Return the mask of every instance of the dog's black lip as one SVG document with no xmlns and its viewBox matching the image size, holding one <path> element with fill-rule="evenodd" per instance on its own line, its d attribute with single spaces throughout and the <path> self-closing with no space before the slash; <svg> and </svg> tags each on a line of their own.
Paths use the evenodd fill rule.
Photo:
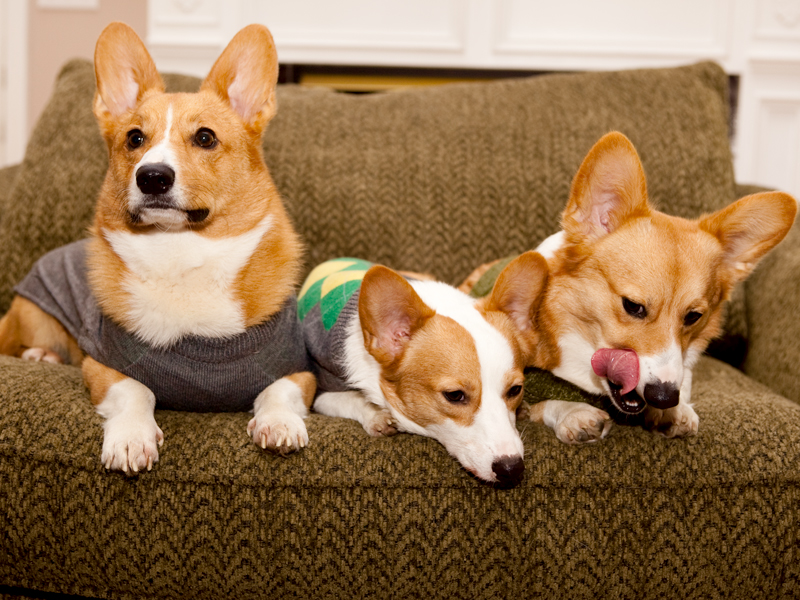
<svg viewBox="0 0 800 600">
<path fill-rule="evenodd" d="M 173 210 L 184 213 L 189 223 L 195 225 L 203 223 L 208 217 L 210 213 L 209 208 L 183 209 L 176 207 L 171 199 L 167 196 L 147 195 L 141 205 L 136 211 L 128 211 L 128 215 L 131 223 L 135 225 L 141 223 L 141 212 L 146 209 Z"/>
<path fill-rule="evenodd" d="M 635 415 L 643 411 L 647 405 L 644 399 L 640 397 L 635 390 L 623 395 L 620 393 L 622 386 L 609 381 L 608 382 L 611 393 L 611 399 L 617 409 L 621 412 L 627 415 Z"/>
</svg>

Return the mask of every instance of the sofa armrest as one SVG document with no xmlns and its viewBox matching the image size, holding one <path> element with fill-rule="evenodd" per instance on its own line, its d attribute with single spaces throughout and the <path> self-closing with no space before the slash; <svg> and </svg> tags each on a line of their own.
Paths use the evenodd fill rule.
<svg viewBox="0 0 800 600">
<path fill-rule="evenodd" d="M 0 221 L 5 210 L 6 202 L 10 195 L 10 191 L 16 178 L 20 165 L 14 165 L 0 168 Z"/>
<path fill-rule="evenodd" d="M 800 303 L 800 218 L 784 240 L 766 256 L 745 284 L 749 348 L 743 369 L 748 375 L 795 402 L 800 403 L 800 322 L 797 315 Z M 754 186 L 737 186 L 738 195 L 742 196 L 765 190 Z"/>
</svg>

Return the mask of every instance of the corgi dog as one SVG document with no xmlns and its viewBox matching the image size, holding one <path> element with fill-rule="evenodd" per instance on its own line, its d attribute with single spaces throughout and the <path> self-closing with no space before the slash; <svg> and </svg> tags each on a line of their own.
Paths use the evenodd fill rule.
<svg viewBox="0 0 800 600">
<path fill-rule="evenodd" d="M 722 332 L 723 307 L 735 284 L 746 279 L 761 258 L 782 240 L 794 223 L 798 203 L 786 193 L 766 192 L 745 197 L 718 211 L 693 220 L 670 216 L 656 210 L 649 204 L 643 167 L 633 144 L 621 133 L 611 132 L 599 140 L 585 158 L 572 183 L 569 200 L 562 215 L 562 229 L 536 248 L 548 262 L 549 281 L 535 319 L 539 342 L 528 364 L 547 370 L 589 392 L 610 397 L 612 407 L 623 415 L 638 415 L 645 428 L 668 438 L 697 434 L 699 421 L 691 402 L 692 368 L 711 340 Z M 554 429 L 559 440 L 573 444 L 596 441 L 606 436 L 611 425 L 609 413 L 583 403 L 549 400 L 533 405 L 529 417 Z M 486 269 L 485 265 L 470 276 L 461 289 L 470 288 Z"/>
<path fill-rule="evenodd" d="M 544 258 L 528 251 L 506 267 L 488 297 L 478 301 L 439 281 L 407 279 L 389 268 L 354 259 L 338 259 L 324 263 L 312 271 L 299 294 L 298 311 L 321 393 L 312 406 L 318 413 L 357 420 L 370 435 L 390 435 L 400 430 L 437 439 L 466 469 L 480 479 L 502 487 L 517 485 L 524 473 L 523 445 L 516 427 L 516 411 L 523 399 L 525 358 L 538 342 L 532 319 L 548 277 Z"/>
<path fill-rule="evenodd" d="M 128 25 L 113 22 L 100 34 L 95 51 L 96 92 L 93 109 L 108 148 L 109 167 L 99 195 L 89 238 L 46 254 L 18 287 L 9 311 L 0 322 L 0 352 L 33 360 L 80 364 L 94 406 L 105 419 L 101 461 L 107 469 L 136 472 L 154 467 L 164 436 L 154 417 L 154 408 L 207 411 L 254 410 L 247 432 L 259 446 L 284 453 L 304 447 L 308 439 L 303 420 L 316 392 L 296 316 L 295 291 L 299 276 L 302 248 L 262 157 L 261 134 L 276 112 L 277 55 L 271 34 L 264 26 L 250 25 L 239 32 L 221 54 L 197 93 L 168 94 L 145 45 Z"/>
</svg>

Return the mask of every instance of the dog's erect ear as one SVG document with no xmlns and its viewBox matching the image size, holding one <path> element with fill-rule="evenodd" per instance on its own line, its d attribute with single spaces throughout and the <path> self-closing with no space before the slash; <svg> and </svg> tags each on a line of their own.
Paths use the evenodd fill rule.
<svg viewBox="0 0 800 600">
<path fill-rule="evenodd" d="M 94 103 L 94 112 L 98 119 L 103 120 L 115 118 L 136 107 L 145 92 L 151 90 L 164 91 L 164 85 L 152 59 L 141 40 L 131 27 L 123 23 L 115 22 L 108 25 L 100 35 L 96 44 L 94 59 L 97 88 Z"/>
<path fill-rule="evenodd" d="M 410 284 L 401 276 L 392 270 L 382 266 L 372 266 L 365 275 L 360 289 L 359 306 L 359 313 L 366 349 L 382 366 L 387 367 L 399 358 L 414 333 L 431 317 L 436 313 L 424 303 Z"/>
<path fill-rule="evenodd" d="M 567 241 L 572 244 L 581 241 L 594 241 L 615 230 L 625 220 L 650 214 L 650 208 L 647 200 L 646 179 L 640 159 L 630 140 L 619 132 L 612 132 L 602 137 L 593 147 L 584 159 L 578 172 L 573 180 L 568 204 L 562 215 L 562 227 L 567 234 Z"/>
<path fill-rule="evenodd" d="M 720 211 L 700 218 L 699 223 L 700 228 L 714 235 L 724 247 L 723 264 L 730 272 L 734 282 L 744 280 L 752 271 L 760 260 L 785 237 L 791 228 L 798 210 L 797 201 L 790 195 L 780 192 L 764 192 L 742 198 Z"/>
<path fill-rule="evenodd" d="M 519 331 L 526 333 L 531 331 L 534 327 L 534 317 L 547 284 L 549 273 L 547 262 L 542 255 L 534 251 L 528 251 L 515 259 L 504 268 L 498 277 L 490 294 L 477 305 L 480 311 L 497 311 L 505 313 L 511 320 Z"/>
<path fill-rule="evenodd" d="M 271 33 L 264 25 L 253 24 L 242 29 L 234 37 L 214 64 L 210 72 L 202 84 L 201 89 L 213 91 L 229 103 L 245 124 L 260 133 L 276 113 L 277 105 L 275 92 L 278 75 L 278 61 L 276 49 Z"/>
</svg>

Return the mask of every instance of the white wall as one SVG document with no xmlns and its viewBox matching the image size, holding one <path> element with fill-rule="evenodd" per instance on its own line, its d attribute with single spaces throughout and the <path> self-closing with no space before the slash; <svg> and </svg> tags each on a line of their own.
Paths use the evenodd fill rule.
<svg viewBox="0 0 800 600">
<path fill-rule="evenodd" d="M 148 39 L 160 68 L 204 74 L 219 51 L 242 25 L 253 21 L 268 24 L 274 35 L 282 63 L 498 68 L 536 70 L 582 70 L 669 66 L 709 59 L 717 60 L 729 73 L 741 75 L 740 107 L 734 151 L 738 180 L 779 187 L 800 196 L 800 0 L 672 0 L 665 2 L 634 0 L 360 0 L 231 0 L 224 3 L 208 0 L 164 2 L 149 0 Z"/>
<path fill-rule="evenodd" d="M 6 68 L 5 89 L 0 82 L 0 132 L 5 126 L 7 149 L 0 138 L 0 165 L 19 159 L 28 131 L 48 97 L 57 69 L 70 56 L 90 57 L 97 34 L 109 20 L 127 20 L 145 38 L 160 69 L 205 75 L 215 57 L 239 28 L 250 22 L 263 22 L 273 31 L 282 63 L 555 70 L 611 69 L 684 64 L 709 58 L 720 62 L 729 73 L 740 75 L 739 113 L 734 151 L 737 180 L 782 188 L 800 196 L 800 0 L 672 0 L 665 2 L 634 0 L 335 0 L 87 0 L 0 0 L 0 8 L 17 16 L 0 19 L 0 45 L 11 34 L 19 45 L 31 47 L 20 60 L 4 61 L 0 50 L 0 72 Z M 28 66 L 21 75 L 22 87 L 11 78 L 27 56 Z M 29 12 L 30 26 L 23 24 Z"/>
</svg>

